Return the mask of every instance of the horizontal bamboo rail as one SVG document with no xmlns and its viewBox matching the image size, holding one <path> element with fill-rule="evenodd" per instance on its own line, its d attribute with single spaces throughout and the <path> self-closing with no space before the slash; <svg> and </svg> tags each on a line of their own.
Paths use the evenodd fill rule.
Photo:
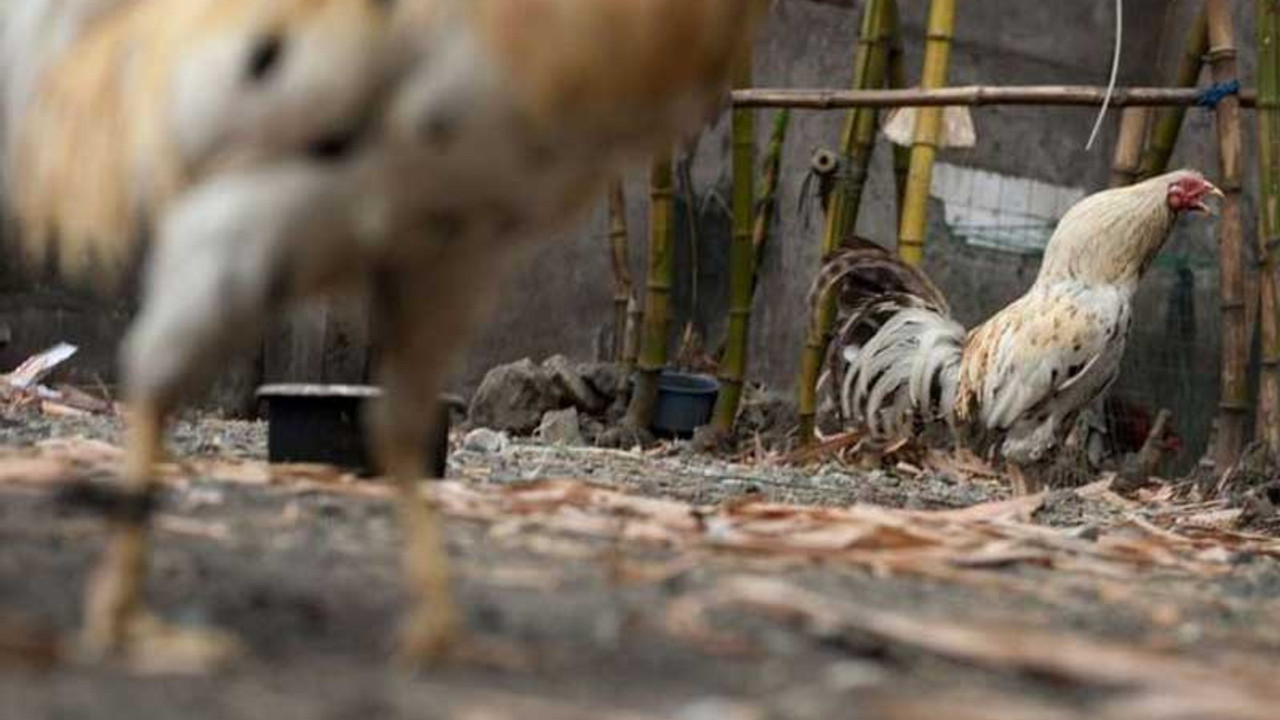
<svg viewBox="0 0 1280 720">
<path fill-rule="evenodd" d="M 1101 106 L 1106 94 L 1106 88 L 1100 86 L 1034 85 L 1030 86 L 966 86 L 941 88 L 929 90 L 915 89 L 867 90 L 753 88 L 733 91 L 732 102 L 736 107 L 783 107 L 814 110 L 832 110 L 862 107 L 907 107 L 1007 105 L 1044 106 Z M 1116 107 L 1143 106 L 1193 106 L 1198 104 L 1203 90 L 1199 88 L 1124 87 L 1115 89 L 1109 105 Z M 1241 107 L 1253 107 L 1256 102 L 1256 90 L 1243 88 L 1237 96 Z"/>
</svg>

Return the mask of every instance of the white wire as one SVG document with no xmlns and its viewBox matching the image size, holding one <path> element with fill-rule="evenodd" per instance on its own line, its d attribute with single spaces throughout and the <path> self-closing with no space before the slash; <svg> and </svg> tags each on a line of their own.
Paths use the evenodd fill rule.
<svg viewBox="0 0 1280 720">
<path fill-rule="evenodd" d="M 1085 149 L 1089 150 L 1095 141 L 1107 112 L 1116 84 L 1121 56 L 1123 19 L 1123 0 L 1115 0 L 1115 35 L 1113 59 L 1108 87 L 1102 106 L 1094 124 Z"/>
</svg>

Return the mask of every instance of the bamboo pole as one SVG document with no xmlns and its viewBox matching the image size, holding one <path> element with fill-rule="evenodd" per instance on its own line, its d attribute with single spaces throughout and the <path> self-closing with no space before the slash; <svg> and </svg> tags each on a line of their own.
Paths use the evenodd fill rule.
<svg viewBox="0 0 1280 720">
<path fill-rule="evenodd" d="M 843 238 L 855 228 L 867 169 L 874 146 L 876 115 L 873 109 L 861 109 L 848 113 L 842 134 L 840 163 L 825 219 L 820 258 L 824 262 L 835 252 Z M 801 373 L 798 382 L 799 442 L 808 445 L 814 438 L 817 402 L 816 387 L 834 321 L 834 301 L 830 298 L 823 298 L 809 325 L 801 363 Z M 854 64 L 853 84 L 854 88 L 877 88 L 883 84 L 887 58 L 886 27 L 888 23 L 887 0 L 869 0 L 864 7 Z"/>
<path fill-rule="evenodd" d="M 1122 187 L 1133 183 L 1137 175 L 1149 111 L 1143 107 L 1128 107 L 1122 111 L 1114 156 L 1110 183 L 1111 187 Z"/>
<path fill-rule="evenodd" d="M 763 161 L 761 186 L 758 198 L 752 239 L 754 258 L 751 291 L 753 296 L 758 285 L 759 267 L 772 225 L 776 209 L 777 193 L 780 177 L 782 153 L 790 123 L 790 110 L 782 109 L 776 117 L 773 132 Z"/>
<path fill-rule="evenodd" d="M 610 184 L 608 212 L 609 232 L 614 280 L 614 292 L 613 301 L 614 309 L 613 328 L 614 332 L 612 356 L 613 362 L 624 362 L 627 354 L 630 309 L 635 306 L 634 285 L 630 265 L 628 228 L 626 218 L 626 204 L 623 182 L 619 179 Z"/>
<path fill-rule="evenodd" d="M 901 30 L 900 14 L 896 0 L 888 0 L 889 20 L 889 48 L 887 82 L 889 89 L 907 89 L 908 85 L 903 38 Z M 901 218 L 901 211 L 904 204 L 906 183 L 909 171 L 911 152 L 909 147 L 893 144 L 895 186 L 899 223 Z"/>
<path fill-rule="evenodd" d="M 1143 180 L 1163 173 L 1166 169 L 1182 125 L 1185 113 L 1185 107 L 1175 106 L 1160 109 L 1140 164 L 1137 180 Z M 1175 86 L 1187 88 L 1195 86 L 1199 78 L 1208 46 L 1207 21 L 1203 8 L 1189 30 L 1185 39 L 1183 52 L 1174 81 Z"/>
<path fill-rule="evenodd" d="M 720 366 L 720 392 L 713 413 L 712 427 L 716 437 L 724 437 L 731 431 L 739 408 L 747 367 L 751 311 L 759 275 L 758 268 L 773 220 L 780 172 L 781 156 L 790 117 L 789 111 L 783 110 L 776 116 L 773 132 L 763 161 L 761 185 L 756 205 L 750 244 L 750 258 L 746 259 L 731 252 L 730 265 L 730 281 L 731 291 L 728 329 L 725 347 Z"/>
<path fill-rule="evenodd" d="M 1222 328 L 1222 357 L 1218 436 L 1215 457 L 1217 467 L 1224 471 L 1234 463 L 1243 445 L 1246 414 L 1248 410 L 1247 385 L 1248 340 L 1246 334 L 1242 231 L 1240 211 L 1241 174 L 1241 141 L 1239 103 L 1235 96 L 1226 96 L 1216 107 L 1216 122 L 1220 152 L 1221 178 L 1219 185 L 1224 194 L 1219 228 Z M 1229 0 L 1205 0 L 1209 40 L 1208 60 L 1214 82 L 1227 82 L 1237 77 L 1237 53 L 1234 43 L 1234 31 Z"/>
<path fill-rule="evenodd" d="M 899 254 L 910 265 L 917 266 L 922 262 L 927 220 L 927 206 L 943 111 L 940 106 L 921 107 L 918 113 L 903 206 L 898 242 Z M 921 88 L 928 90 L 942 87 L 946 85 L 955 16 L 955 0 L 932 0 L 927 25 L 927 39 Z"/>
<path fill-rule="evenodd" d="M 730 292 L 726 342 L 719 366 L 719 391 L 712 417 L 713 432 L 721 436 L 729 435 L 736 417 L 741 398 L 748 354 L 752 283 L 755 272 L 755 255 L 752 228 L 754 210 L 755 132 L 754 110 L 736 107 L 732 114 L 732 142 L 733 152 L 732 175 L 732 233 L 729 258 L 730 270 Z M 749 47 L 738 62 L 735 83 L 736 87 L 749 87 L 752 80 L 752 56 Z"/>
<path fill-rule="evenodd" d="M 836 110 L 865 107 L 1000 106 L 1101 106 L 1106 94 L 1106 87 L 1074 85 L 1031 85 L 1027 86 L 961 86 L 932 89 L 847 90 L 827 89 L 758 88 L 733 91 L 731 98 L 735 107 L 786 108 L 809 110 Z M 1195 106 L 1200 100 L 1201 92 L 1198 88 L 1120 87 L 1115 89 L 1110 105 L 1114 107 L 1143 106 Z M 1250 108 L 1256 104 L 1256 90 L 1244 88 L 1237 95 L 1239 107 Z"/>
<path fill-rule="evenodd" d="M 1255 14 L 1258 67 L 1258 111 L 1256 115 L 1260 164 L 1260 191 L 1258 199 L 1258 222 L 1259 256 L 1262 260 L 1259 282 L 1259 316 L 1261 368 L 1255 436 L 1274 454 L 1280 452 L 1280 336 L 1277 277 L 1280 261 L 1277 255 L 1280 232 L 1280 48 L 1280 10 L 1273 0 L 1257 0 Z"/>
<path fill-rule="evenodd" d="M 646 284 L 646 296 L 640 352 L 635 377 L 635 387 L 628 410 L 626 424 L 636 428 L 650 427 L 657 396 L 659 375 L 666 365 L 670 324 L 670 297 L 673 284 L 674 266 L 673 225 L 673 167 L 671 155 L 668 151 L 653 161 L 650 171 L 649 245 Z"/>
</svg>

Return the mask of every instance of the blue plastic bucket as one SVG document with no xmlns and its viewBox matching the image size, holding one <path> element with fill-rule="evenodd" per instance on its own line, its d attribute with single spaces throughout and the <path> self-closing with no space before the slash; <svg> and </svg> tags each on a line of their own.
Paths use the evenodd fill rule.
<svg viewBox="0 0 1280 720">
<path fill-rule="evenodd" d="M 651 429 L 662 436 L 690 437 L 697 428 L 706 424 L 710 421 L 719 390 L 718 381 L 712 376 L 664 371 L 659 376 L 657 397 Z"/>
</svg>

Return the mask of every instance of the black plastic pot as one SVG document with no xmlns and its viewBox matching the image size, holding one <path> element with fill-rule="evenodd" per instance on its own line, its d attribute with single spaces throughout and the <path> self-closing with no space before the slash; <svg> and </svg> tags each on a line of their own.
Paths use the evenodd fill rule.
<svg viewBox="0 0 1280 720">
<path fill-rule="evenodd" d="M 682 373 L 664 370 L 658 377 L 658 391 L 651 428 L 658 434 L 686 438 L 691 436 L 697 428 L 706 424 L 710 421 L 719 390 L 718 381 L 713 377 L 706 375 Z"/>
<path fill-rule="evenodd" d="M 364 432 L 364 405 L 382 396 L 380 388 L 363 385 L 275 384 L 261 387 L 256 394 L 268 404 L 268 456 L 271 463 L 319 463 L 333 465 L 365 476 L 375 471 L 367 450 L 369 443 Z M 459 401 L 443 395 L 439 402 L 439 420 L 434 437 L 423 439 L 427 446 L 427 465 L 422 471 L 429 477 L 443 477 L 446 469 L 451 406 Z"/>
</svg>

